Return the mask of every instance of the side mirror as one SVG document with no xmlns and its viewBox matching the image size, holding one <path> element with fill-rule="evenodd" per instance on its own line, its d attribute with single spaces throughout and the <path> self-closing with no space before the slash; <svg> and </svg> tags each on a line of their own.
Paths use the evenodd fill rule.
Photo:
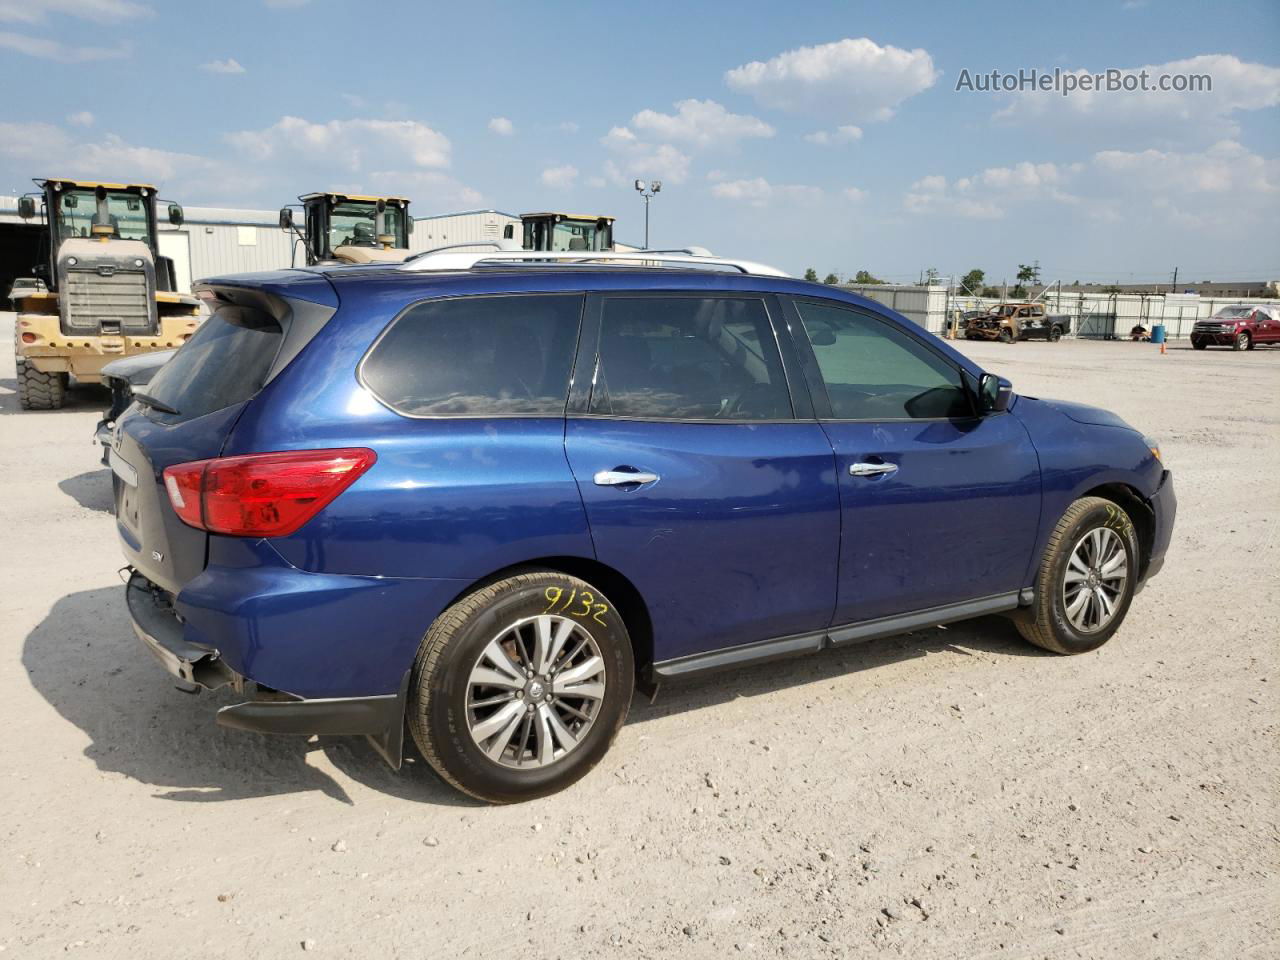
<svg viewBox="0 0 1280 960">
<path fill-rule="evenodd" d="M 988 373 L 983 373 L 979 383 L 979 395 L 982 414 L 1003 412 L 1007 410 L 1012 396 L 1012 383 L 1004 378 Z"/>
<path fill-rule="evenodd" d="M 23 219 L 32 219 L 35 215 L 35 205 L 34 198 L 27 196 L 23 196 L 18 199 L 18 210 L 19 216 Z"/>
<path fill-rule="evenodd" d="M 804 325 L 812 346 L 824 346 L 833 345 L 836 341 L 836 335 L 834 329 L 828 324 L 818 321 L 812 321 Z"/>
<path fill-rule="evenodd" d="M 173 203 L 168 204 L 168 218 L 171 225 L 178 226 L 182 226 L 184 222 L 184 213 L 182 208 L 179 204 Z"/>
<path fill-rule="evenodd" d="M 282 207 L 279 213 L 279 225 L 280 229 L 287 231 L 292 229 L 293 225 L 293 213 L 290 207 Z"/>
</svg>

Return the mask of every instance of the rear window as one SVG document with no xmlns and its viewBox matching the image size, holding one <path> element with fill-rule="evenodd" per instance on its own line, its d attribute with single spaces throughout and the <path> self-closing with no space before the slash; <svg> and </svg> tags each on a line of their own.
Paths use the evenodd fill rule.
<svg viewBox="0 0 1280 960">
<path fill-rule="evenodd" d="M 252 308 L 227 305 L 220 308 L 196 330 L 189 341 L 138 392 L 176 410 L 177 414 L 165 416 L 166 420 L 189 420 L 247 400 L 261 389 L 280 346 L 283 334 L 280 325 L 266 313 Z"/>
<path fill-rule="evenodd" d="M 412 307 L 395 320 L 362 363 L 362 381 L 379 399 L 398 412 L 412 416 L 562 415 L 566 404 L 569 379 L 578 336 L 583 297 L 579 294 L 471 297 L 427 302 Z"/>
</svg>

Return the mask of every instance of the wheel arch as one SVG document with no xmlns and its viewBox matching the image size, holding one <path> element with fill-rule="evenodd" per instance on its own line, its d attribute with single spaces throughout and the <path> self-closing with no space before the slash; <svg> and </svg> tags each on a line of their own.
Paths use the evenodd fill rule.
<svg viewBox="0 0 1280 960">
<path fill-rule="evenodd" d="M 1153 510 L 1135 488 L 1122 482 L 1111 482 L 1094 487 L 1083 492 L 1080 497 L 1098 497 L 1112 502 L 1123 509 L 1133 523 L 1138 535 L 1139 547 L 1139 579 L 1145 574 L 1151 555 L 1154 542 L 1155 528 L 1155 518 Z"/>
<path fill-rule="evenodd" d="M 506 566 L 472 582 L 450 600 L 448 606 L 452 606 L 464 597 L 497 581 L 534 570 L 551 570 L 579 578 L 600 588 L 615 606 L 627 628 L 632 648 L 637 684 L 643 691 L 651 687 L 650 668 L 654 660 L 654 640 L 652 622 L 647 605 L 638 590 L 627 577 L 615 569 L 593 558 L 573 556 L 549 556 L 537 558 Z"/>
</svg>

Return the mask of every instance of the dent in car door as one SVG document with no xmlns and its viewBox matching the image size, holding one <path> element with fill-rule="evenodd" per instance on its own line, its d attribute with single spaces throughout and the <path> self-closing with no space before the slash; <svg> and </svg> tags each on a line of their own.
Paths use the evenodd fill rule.
<svg viewBox="0 0 1280 960">
<path fill-rule="evenodd" d="M 575 376 L 575 385 L 587 381 L 591 392 L 567 421 L 566 449 L 584 503 L 598 558 L 627 577 L 641 593 L 652 619 L 655 660 L 661 661 L 777 637 L 822 630 L 828 624 L 835 597 L 839 515 L 831 445 L 815 420 L 796 421 L 766 301 L 759 297 L 670 294 L 659 296 L 601 296 L 588 307 L 600 350 L 580 355 L 579 364 L 593 364 L 591 377 Z"/>
</svg>

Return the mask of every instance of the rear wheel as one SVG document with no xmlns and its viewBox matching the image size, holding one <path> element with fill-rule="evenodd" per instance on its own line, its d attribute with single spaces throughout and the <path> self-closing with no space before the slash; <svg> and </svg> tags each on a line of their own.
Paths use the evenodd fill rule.
<svg viewBox="0 0 1280 960">
<path fill-rule="evenodd" d="M 16 357 L 16 375 L 20 408 L 27 410 L 44 410 L 59 409 L 63 406 L 68 380 L 68 374 L 59 372 L 42 372 L 37 370 L 24 358 Z"/>
<path fill-rule="evenodd" d="M 1088 497 L 1075 501 L 1063 515 L 1050 538 L 1037 576 L 1035 604 L 1031 610 L 1022 612 L 1015 622 L 1024 638 L 1042 648 L 1062 654 L 1086 653 L 1103 645 L 1117 630 L 1127 613 L 1135 588 L 1139 556 L 1136 530 L 1128 514 L 1114 502 L 1096 497 Z"/>
<path fill-rule="evenodd" d="M 1236 336 L 1232 346 L 1235 351 L 1247 350 L 1252 349 L 1252 339 L 1247 332 L 1242 332 Z"/>
<path fill-rule="evenodd" d="M 626 717 L 634 684 L 634 666 L 628 633 L 615 608 L 601 592 L 583 580 L 552 571 L 533 571 L 497 581 L 459 600 L 435 621 L 423 640 L 414 667 L 407 713 L 410 730 L 421 752 L 441 777 L 463 792 L 492 803 L 518 802 L 559 791 L 585 775 L 604 756 Z"/>
<path fill-rule="evenodd" d="M 1052 326 L 1048 334 L 1048 341 L 1056 343 L 1062 338 L 1062 329 L 1058 326 Z"/>
</svg>

